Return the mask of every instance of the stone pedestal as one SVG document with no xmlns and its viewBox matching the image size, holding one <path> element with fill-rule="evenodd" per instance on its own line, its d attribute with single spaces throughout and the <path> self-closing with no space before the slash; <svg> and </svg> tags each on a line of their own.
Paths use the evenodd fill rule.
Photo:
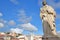
<svg viewBox="0 0 60 40">
<path fill-rule="evenodd" d="M 42 37 L 42 40 L 60 40 L 60 37 Z"/>
</svg>

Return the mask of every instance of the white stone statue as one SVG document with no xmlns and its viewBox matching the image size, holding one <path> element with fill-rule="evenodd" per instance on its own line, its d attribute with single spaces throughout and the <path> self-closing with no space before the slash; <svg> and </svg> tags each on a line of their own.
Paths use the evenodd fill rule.
<svg viewBox="0 0 60 40">
<path fill-rule="evenodd" d="M 56 30 L 55 23 L 56 13 L 52 7 L 46 4 L 46 2 L 43 2 L 43 6 L 40 10 L 40 16 L 42 20 L 43 26 L 44 35 L 47 36 L 51 36 L 56 35 Z"/>
</svg>

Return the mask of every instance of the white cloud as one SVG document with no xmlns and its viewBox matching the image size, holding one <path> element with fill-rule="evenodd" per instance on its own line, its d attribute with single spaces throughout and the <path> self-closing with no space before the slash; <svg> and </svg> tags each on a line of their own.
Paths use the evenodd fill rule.
<svg viewBox="0 0 60 40">
<path fill-rule="evenodd" d="M 20 3 L 16 0 L 11 0 L 9 1 L 15 4 L 19 4 Z"/>
<path fill-rule="evenodd" d="M 23 9 L 22 9 L 18 11 L 19 13 L 24 14 L 25 14 L 25 10 Z"/>
<path fill-rule="evenodd" d="M 0 27 L 4 27 L 4 23 L 0 23 Z"/>
<path fill-rule="evenodd" d="M 4 19 L 4 23 L 7 23 L 6 19 L 5 21 Z"/>
<path fill-rule="evenodd" d="M 2 19 L 0 19 L 0 22 L 5 23 L 7 23 L 7 21 Z"/>
<path fill-rule="evenodd" d="M 8 21 L 6 21 L 2 19 L 0 19 L 0 27 L 5 27 L 7 22 Z"/>
<path fill-rule="evenodd" d="M 22 18 L 18 20 L 21 22 L 24 23 L 29 23 L 30 22 L 32 17 L 21 17 Z"/>
<path fill-rule="evenodd" d="M 35 26 L 30 23 L 25 23 L 27 24 L 22 24 L 19 26 L 26 30 L 31 31 L 37 31 L 38 30 Z"/>
<path fill-rule="evenodd" d="M 7 23 L 12 26 L 16 25 L 16 24 L 14 20 L 11 20 Z"/>
<path fill-rule="evenodd" d="M 2 12 L 1 14 L 0 12 L 0 17 L 3 16 Z"/>
<path fill-rule="evenodd" d="M 26 16 L 26 14 L 25 10 L 20 10 L 18 16 L 17 14 L 18 18 L 18 21 L 24 23 L 29 23 L 31 21 L 32 17 L 30 16 Z"/>
<path fill-rule="evenodd" d="M 13 32 L 18 33 L 22 33 L 24 31 L 22 29 L 16 28 L 11 28 L 10 31 Z"/>
</svg>

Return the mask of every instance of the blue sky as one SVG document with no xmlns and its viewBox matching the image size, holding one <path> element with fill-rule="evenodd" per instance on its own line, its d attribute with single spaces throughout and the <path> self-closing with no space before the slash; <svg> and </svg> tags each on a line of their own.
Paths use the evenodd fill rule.
<svg viewBox="0 0 60 40">
<path fill-rule="evenodd" d="M 40 18 L 40 9 L 42 7 L 42 0 L 0 0 L 0 25 L 4 25 L 4 26 L 1 26 L 1 28 L 0 28 L 0 32 L 7 32 L 9 31 L 12 30 L 12 31 L 16 29 L 18 29 L 17 31 L 21 33 L 22 32 L 23 34 L 28 34 L 30 30 L 31 31 L 31 30 L 34 31 L 34 34 L 40 34 L 41 35 L 43 34 L 43 27 L 42 27 L 42 23 Z M 60 4 L 60 1 L 59 0 L 53 0 L 53 1 L 52 0 L 47 0 L 47 4 L 53 7 L 55 10 L 57 14 L 57 17 L 56 17 L 56 28 L 58 33 L 60 31 L 60 27 L 59 26 L 60 26 L 60 14 L 59 13 L 60 13 L 60 5 L 59 5 Z M 21 24 L 26 25 L 21 27 Z M 18 31 L 19 29 L 23 31 Z M 32 26 L 30 27 L 30 26 Z M 26 29 L 28 29 L 26 30 Z M 29 28 L 30 28 L 30 29 Z"/>
</svg>

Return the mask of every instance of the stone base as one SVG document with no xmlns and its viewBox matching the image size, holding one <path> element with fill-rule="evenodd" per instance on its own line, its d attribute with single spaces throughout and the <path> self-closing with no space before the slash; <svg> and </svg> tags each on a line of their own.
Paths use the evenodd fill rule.
<svg viewBox="0 0 60 40">
<path fill-rule="evenodd" d="M 60 40 L 60 37 L 42 37 L 42 40 Z"/>
</svg>

